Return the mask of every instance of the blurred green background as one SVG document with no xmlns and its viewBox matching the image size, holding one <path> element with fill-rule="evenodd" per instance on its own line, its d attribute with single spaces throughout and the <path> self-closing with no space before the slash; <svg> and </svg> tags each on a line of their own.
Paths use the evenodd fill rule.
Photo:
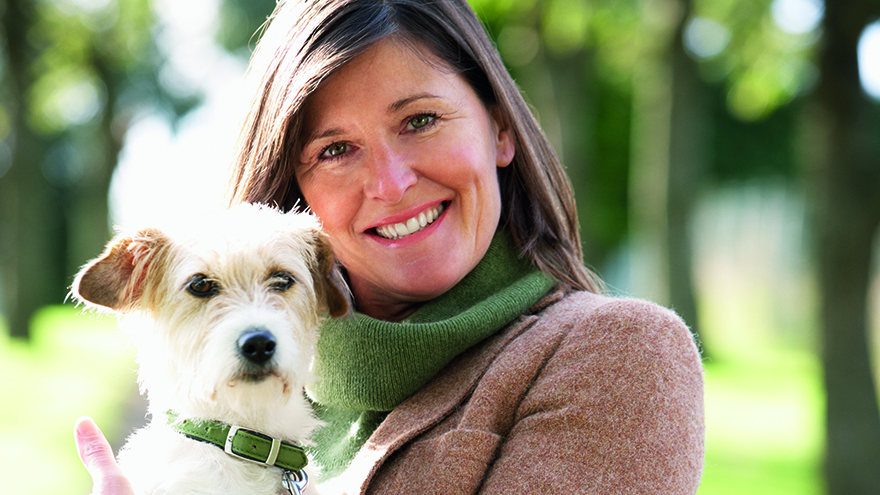
<svg viewBox="0 0 880 495">
<path fill-rule="evenodd" d="M 566 166 L 577 193 L 586 263 L 600 274 L 614 293 L 650 299 L 673 308 L 688 322 L 704 348 L 707 450 L 701 494 L 880 494 L 880 415 L 877 404 L 874 336 L 880 326 L 880 247 L 880 1 L 862 0 L 832 3 L 819 0 L 471 0 Z M 76 269 L 99 253 L 116 225 L 137 225 L 165 215 L 184 215 L 218 203 L 230 155 L 247 97 L 243 82 L 244 66 L 275 0 L 0 0 L 3 40 L 0 53 L 0 492 L 21 494 L 88 493 L 91 483 L 73 448 L 72 427 L 78 415 L 92 414 L 118 448 L 131 430 L 144 422 L 144 404 L 137 391 L 133 351 L 116 331 L 114 318 L 83 314 L 64 299 Z"/>
</svg>

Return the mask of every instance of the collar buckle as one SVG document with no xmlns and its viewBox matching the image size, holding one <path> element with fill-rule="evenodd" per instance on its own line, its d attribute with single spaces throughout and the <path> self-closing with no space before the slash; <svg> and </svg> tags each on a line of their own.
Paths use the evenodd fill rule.
<svg viewBox="0 0 880 495">
<path fill-rule="evenodd" d="M 274 466 L 281 448 L 282 440 L 278 438 L 266 438 L 271 440 L 271 446 L 268 454 L 266 460 L 261 460 L 242 453 L 242 449 L 234 447 L 234 443 L 237 435 L 240 432 L 248 433 L 255 436 L 264 436 L 259 433 L 242 427 L 237 425 L 231 425 L 229 432 L 226 439 L 224 450 L 228 455 L 247 461 L 269 467 Z"/>
<path fill-rule="evenodd" d="M 308 483 L 308 477 L 305 471 L 294 471 L 284 470 L 282 477 L 282 486 L 287 489 L 290 495 L 302 495 Z"/>
</svg>

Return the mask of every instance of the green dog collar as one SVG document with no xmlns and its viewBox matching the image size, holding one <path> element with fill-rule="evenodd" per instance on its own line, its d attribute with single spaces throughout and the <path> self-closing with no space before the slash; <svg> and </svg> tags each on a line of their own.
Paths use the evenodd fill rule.
<svg viewBox="0 0 880 495">
<path fill-rule="evenodd" d="M 300 471 L 307 465 L 308 460 L 303 448 L 278 438 L 273 438 L 264 434 L 238 426 L 230 425 L 217 421 L 189 419 L 180 419 L 178 414 L 167 410 L 168 425 L 178 432 L 190 438 L 212 444 L 224 449 L 228 455 L 269 467 L 275 466 L 288 471 Z"/>
</svg>

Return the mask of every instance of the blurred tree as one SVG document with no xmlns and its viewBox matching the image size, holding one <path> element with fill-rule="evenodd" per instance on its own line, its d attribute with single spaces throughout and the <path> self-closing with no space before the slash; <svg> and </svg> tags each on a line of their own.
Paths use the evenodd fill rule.
<svg viewBox="0 0 880 495">
<path fill-rule="evenodd" d="M 693 9 L 693 0 L 680 0 L 678 8 L 683 12 L 675 26 L 669 63 L 672 75 L 669 158 L 666 207 L 667 213 L 667 261 L 669 268 L 669 304 L 687 322 L 698 339 L 705 359 L 711 355 L 710 349 L 700 336 L 700 323 L 694 290 L 693 257 L 693 219 L 700 193 L 704 189 L 709 159 L 709 151 L 714 125 L 708 86 L 700 77 L 696 63 L 687 53 L 684 46 L 684 31 Z"/>
<path fill-rule="evenodd" d="M 693 288 L 690 224 L 707 161 L 707 146 L 712 120 L 707 96 L 708 88 L 698 75 L 696 64 L 684 51 L 683 32 L 692 10 L 692 2 L 688 0 L 648 0 L 638 5 L 639 49 L 632 71 L 633 101 L 632 155 L 630 179 L 631 246 L 636 255 L 633 280 L 640 293 L 675 309 L 691 327 L 698 334 L 698 318 Z"/>
<path fill-rule="evenodd" d="M 821 20 L 821 31 L 816 27 L 787 25 L 781 6 L 796 2 L 769 2 L 726 0 L 696 0 L 704 38 L 721 39 L 721 49 L 702 56 L 704 74 L 726 80 L 728 106 L 733 114 L 746 121 L 758 121 L 803 95 L 805 136 L 798 142 L 799 153 L 809 166 L 807 174 L 819 284 L 823 367 L 825 376 L 827 445 L 824 468 L 830 494 L 880 493 L 880 474 L 875 467 L 880 461 L 880 418 L 868 344 L 868 299 L 872 250 L 880 222 L 880 144 L 876 137 L 880 128 L 880 109 L 860 88 L 856 45 L 864 28 L 880 16 L 880 5 L 874 0 L 854 0 L 843 2 L 800 2 L 796 18 Z M 740 175 L 745 170 L 758 171 L 745 155 L 737 163 Z M 752 144 L 780 136 L 779 127 L 762 126 L 770 131 Z M 790 160 L 778 157 L 770 159 L 780 165 L 776 172 L 786 169 Z M 780 148 L 759 145 L 763 154 L 778 155 Z M 783 121 L 791 121 L 792 111 L 781 111 Z"/>
<path fill-rule="evenodd" d="M 0 207 L 0 277 L 4 309 L 12 336 L 27 337 L 30 317 L 41 306 L 62 301 L 71 275 L 79 265 L 100 252 L 109 234 L 107 197 L 110 181 L 130 120 L 145 107 L 164 107 L 171 115 L 180 115 L 195 103 L 191 95 L 170 94 L 159 81 L 163 61 L 153 39 L 155 21 L 149 0 L 124 0 L 103 3 L 33 0 L 6 0 L 2 23 L 6 51 L 1 62 L 4 90 L 0 104 L 9 117 L 9 131 L 0 137 L 11 151 L 8 164 L 0 167 Z"/>
<path fill-rule="evenodd" d="M 39 49 L 33 46 L 28 38 L 36 16 L 36 6 L 32 1 L 8 0 L 2 17 L 6 48 L 4 105 L 9 117 L 10 126 L 5 139 L 10 150 L 9 163 L 4 166 L 5 173 L 0 184 L 0 200 L 2 204 L 2 227 L 3 297 L 11 331 L 14 336 L 27 336 L 27 326 L 30 315 L 60 292 L 55 287 L 63 287 L 63 279 L 59 278 L 58 259 L 54 250 L 57 245 L 58 221 L 57 212 L 62 210 L 56 202 L 58 194 L 45 178 L 40 165 L 45 162 L 50 141 L 30 127 L 27 104 L 28 90 L 36 81 L 32 68 L 39 56 Z"/>
<path fill-rule="evenodd" d="M 845 2 L 826 2 L 818 82 L 807 116 L 810 133 L 804 141 L 806 158 L 811 162 L 811 192 L 814 197 L 813 221 L 821 297 L 822 352 L 827 399 L 826 414 L 827 438 L 825 472 L 830 495 L 880 493 L 880 417 L 868 343 L 868 308 L 871 265 L 880 218 L 880 121 L 880 107 L 861 90 L 857 54 L 859 38 L 865 27 L 880 16 L 880 4 L 874 0 L 853 0 Z"/>
</svg>

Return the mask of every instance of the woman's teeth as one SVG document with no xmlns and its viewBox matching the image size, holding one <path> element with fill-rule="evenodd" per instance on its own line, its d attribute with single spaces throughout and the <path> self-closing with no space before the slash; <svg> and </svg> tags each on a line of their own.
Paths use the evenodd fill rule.
<svg viewBox="0 0 880 495">
<path fill-rule="evenodd" d="M 397 239 L 418 232 L 436 220 L 445 208 L 443 204 L 420 213 L 418 216 L 411 218 L 405 222 L 377 227 L 375 229 L 378 235 L 385 238 L 392 239 Z"/>
</svg>

